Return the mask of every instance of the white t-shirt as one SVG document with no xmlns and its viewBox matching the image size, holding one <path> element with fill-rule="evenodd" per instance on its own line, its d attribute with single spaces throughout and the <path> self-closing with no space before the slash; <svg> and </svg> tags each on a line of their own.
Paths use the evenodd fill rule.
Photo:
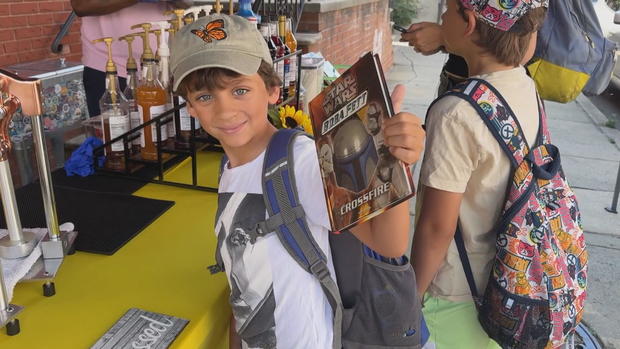
<svg viewBox="0 0 620 349">
<path fill-rule="evenodd" d="M 283 246 L 275 233 L 259 239 L 253 244 L 245 238 L 244 230 L 254 227 L 255 223 L 266 219 L 267 213 L 263 200 L 261 179 L 265 152 L 249 163 L 230 169 L 226 165 L 220 180 L 218 212 L 221 212 L 215 228 L 218 239 L 224 239 L 220 250 L 231 289 L 230 299 L 238 333 L 245 331 L 246 320 L 251 319 L 263 325 L 255 336 L 243 344 L 243 348 L 303 348 L 314 349 L 331 347 L 333 326 L 331 307 L 317 279 L 300 267 Z M 328 258 L 328 267 L 334 276 L 328 237 L 330 225 L 314 142 L 306 137 L 297 137 L 294 146 L 294 169 L 300 203 L 304 208 L 309 228 L 315 240 Z"/>
<path fill-rule="evenodd" d="M 484 294 L 495 252 L 496 233 L 492 229 L 501 213 L 510 174 L 510 161 L 473 107 L 466 101 L 457 97 L 449 96 L 443 98 L 430 109 L 426 121 L 426 151 L 421 170 L 420 182 L 424 186 L 446 191 L 463 194 L 459 217 L 465 244 L 479 295 Z M 499 91 L 513 111 L 523 130 L 526 140 L 530 147 L 535 143 L 539 121 L 539 116 L 535 84 L 527 75 L 523 66 L 509 70 L 491 73 L 476 77 L 487 81 Z M 454 240 L 450 246 L 444 261 L 429 288 L 430 295 L 454 301 L 471 301 L 471 295 Z"/>
</svg>

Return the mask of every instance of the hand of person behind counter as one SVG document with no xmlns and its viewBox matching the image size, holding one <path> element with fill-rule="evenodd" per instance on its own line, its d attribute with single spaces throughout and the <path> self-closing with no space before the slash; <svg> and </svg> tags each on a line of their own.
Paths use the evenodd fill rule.
<svg viewBox="0 0 620 349">
<path fill-rule="evenodd" d="M 113 13 L 122 9 L 136 4 L 140 2 L 165 2 L 169 3 L 171 8 L 187 8 L 192 5 L 193 1 L 187 0 L 177 0 L 173 1 L 157 0 L 71 0 L 71 5 L 76 14 L 80 17 L 87 16 L 98 16 Z"/>
<path fill-rule="evenodd" d="M 422 22 L 418 23 L 415 23 L 410 26 L 407 32 L 401 34 L 401 38 L 400 41 L 409 43 L 409 46 L 413 47 L 415 51 L 425 55 L 431 55 L 441 50 L 444 45 L 443 38 L 441 32 L 441 28 L 439 24 L 428 22 Z"/>
</svg>

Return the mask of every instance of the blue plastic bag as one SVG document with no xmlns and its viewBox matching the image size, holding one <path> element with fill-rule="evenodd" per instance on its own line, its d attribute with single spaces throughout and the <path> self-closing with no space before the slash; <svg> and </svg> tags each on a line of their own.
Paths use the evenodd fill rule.
<svg viewBox="0 0 620 349">
<path fill-rule="evenodd" d="M 88 137 L 72 154 L 68 160 L 66 161 L 64 166 L 67 176 L 80 175 L 78 176 L 85 177 L 94 174 L 94 161 L 95 161 L 93 152 L 96 148 L 101 146 L 104 143 L 99 139 L 95 137 Z M 98 167 L 102 167 L 105 159 L 104 156 L 97 157 Z"/>
</svg>

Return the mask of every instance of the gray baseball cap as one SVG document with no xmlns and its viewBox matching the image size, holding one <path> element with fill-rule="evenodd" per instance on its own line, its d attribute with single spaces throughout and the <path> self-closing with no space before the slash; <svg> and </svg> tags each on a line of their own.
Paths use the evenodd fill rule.
<svg viewBox="0 0 620 349">
<path fill-rule="evenodd" d="M 190 24 L 183 27 L 172 39 L 170 65 L 174 81 L 173 90 L 176 91 L 181 81 L 189 74 L 197 70 L 207 68 L 221 68 L 228 69 L 243 75 L 251 75 L 257 72 L 262 61 L 272 64 L 270 53 L 265 40 L 257 29 L 255 24 L 242 17 L 234 15 L 230 16 L 221 14 L 202 17 Z"/>
</svg>

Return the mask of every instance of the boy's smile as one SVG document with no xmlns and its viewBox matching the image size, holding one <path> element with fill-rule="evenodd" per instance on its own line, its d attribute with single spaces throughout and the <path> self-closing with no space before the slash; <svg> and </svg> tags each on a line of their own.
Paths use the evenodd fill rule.
<svg viewBox="0 0 620 349">
<path fill-rule="evenodd" d="M 188 110 L 191 115 L 197 118 L 205 131 L 220 141 L 228 156 L 232 166 L 237 166 L 252 160 L 262 152 L 265 148 L 276 129 L 270 124 L 267 118 L 268 105 L 276 103 L 279 96 L 279 88 L 273 88 L 270 92 L 266 87 L 261 77 L 257 73 L 248 76 L 244 75 L 226 80 L 226 87 L 214 91 L 204 90 L 195 91 L 188 94 Z"/>
</svg>

